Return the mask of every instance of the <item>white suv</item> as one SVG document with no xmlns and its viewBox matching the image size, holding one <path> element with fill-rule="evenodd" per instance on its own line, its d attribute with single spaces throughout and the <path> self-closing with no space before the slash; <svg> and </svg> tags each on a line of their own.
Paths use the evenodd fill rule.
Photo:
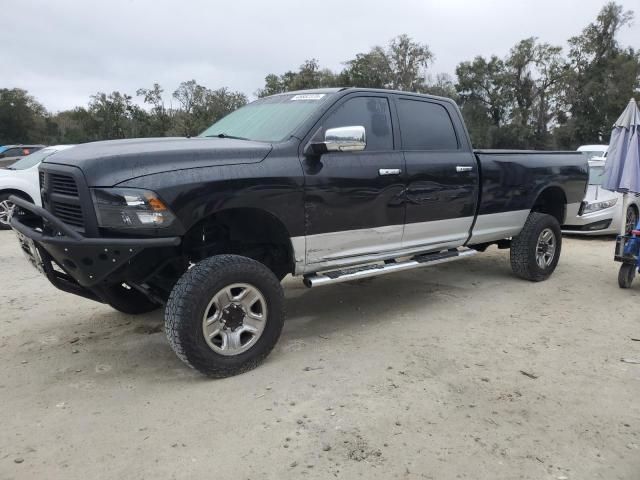
<svg viewBox="0 0 640 480">
<path fill-rule="evenodd" d="M 42 160 L 58 152 L 72 147 L 72 145 L 58 145 L 44 148 L 23 158 L 0 170 L 0 229 L 10 229 L 9 221 L 14 205 L 7 199 L 12 195 L 24 198 L 40 206 L 41 204 L 38 171 L 38 167 Z"/>
</svg>

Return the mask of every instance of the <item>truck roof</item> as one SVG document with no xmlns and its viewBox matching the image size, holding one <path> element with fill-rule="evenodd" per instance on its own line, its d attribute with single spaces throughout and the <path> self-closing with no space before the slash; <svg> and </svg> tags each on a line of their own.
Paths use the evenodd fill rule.
<svg viewBox="0 0 640 480">
<path fill-rule="evenodd" d="M 389 89 L 368 88 L 352 87 L 326 87 L 328 88 L 307 89 L 292 91 L 282 92 L 274 95 L 306 94 L 331 94 L 349 90 L 350 91 L 380 93 L 389 93 L 408 96 L 416 96 L 455 103 L 451 98 L 421 93 Z"/>
</svg>

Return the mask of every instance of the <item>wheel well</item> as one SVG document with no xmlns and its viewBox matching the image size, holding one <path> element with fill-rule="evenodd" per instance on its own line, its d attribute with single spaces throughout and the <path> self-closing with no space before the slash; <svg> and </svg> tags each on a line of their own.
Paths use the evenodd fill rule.
<svg viewBox="0 0 640 480">
<path fill-rule="evenodd" d="M 255 259 L 266 265 L 279 277 L 283 277 L 294 270 L 294 256 L 290 237 L 286 228 L 281 221 L 271 214 L 263 210 L 248 208 L 241 208 L 221 211 L 200 221 L 189 230 L 185 236 L 183 244 L 184 251 L 190 261 L 195 262 L 216 254 L 236 254 Z"/>
<path fill-rule="evenodd" d="M 566 197 L 564 191 L 558 187 L 549 187 L 541 192 L 537 198 L 531 211 L 534 211 L 551 215 L 557 219 L 560 225 L 564 224 L 566 212 Z"/>
<path fill-rule="evenodd" d="M 21 198 L 23 198 L 31 202 L 35 201 L 26 193 L 20 190 L 12 189 L 3 189 L 5 190 L 0 190 L 0 194 L 4 194 L 15 195 Z"/>
</svg>

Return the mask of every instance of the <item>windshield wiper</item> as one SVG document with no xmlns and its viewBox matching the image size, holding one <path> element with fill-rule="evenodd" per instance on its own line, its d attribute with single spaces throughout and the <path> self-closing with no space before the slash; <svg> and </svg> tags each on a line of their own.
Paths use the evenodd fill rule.
<svg viewBox="0 0 640 480">
<path fill-rule="evenodd" d="M 225 133 L 219 133 L 221 134 L 213 135 L 208 135 L 207 137 L 211 138 L 214 137 L 221 138 L 236 139 L 241 140 L 245 140 L 249 141 L 251 139 L 247 138 L 238 136 L 229 135 Z"/>
</svg>

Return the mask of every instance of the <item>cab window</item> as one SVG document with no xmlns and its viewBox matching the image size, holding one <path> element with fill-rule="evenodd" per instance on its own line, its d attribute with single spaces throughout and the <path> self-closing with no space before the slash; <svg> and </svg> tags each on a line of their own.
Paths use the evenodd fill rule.
<svg viewBox="0 0 640 480">
<path fill-rule="evenodd" d="M 393 137 L 390 110 L 388 100 L 383 97 L 355 97 L 347 100 L 330 113 L 323 123 L 323 127 L 319 133 L 322 137 L 327 129 L 340 127 L 355 126 L 361 126 L 365 127 L 366 143 L 365 151 L 393 150 Z"/>
<path fill-rule="evenodd" d="M 407 150 L 458 150 L 458 143 L 453 124 L 447 110 L 440 104 L 418 100 L 400 99 L 398 103 L 398 112 L 402 143 L 402 149 Z"/>
</svg>

